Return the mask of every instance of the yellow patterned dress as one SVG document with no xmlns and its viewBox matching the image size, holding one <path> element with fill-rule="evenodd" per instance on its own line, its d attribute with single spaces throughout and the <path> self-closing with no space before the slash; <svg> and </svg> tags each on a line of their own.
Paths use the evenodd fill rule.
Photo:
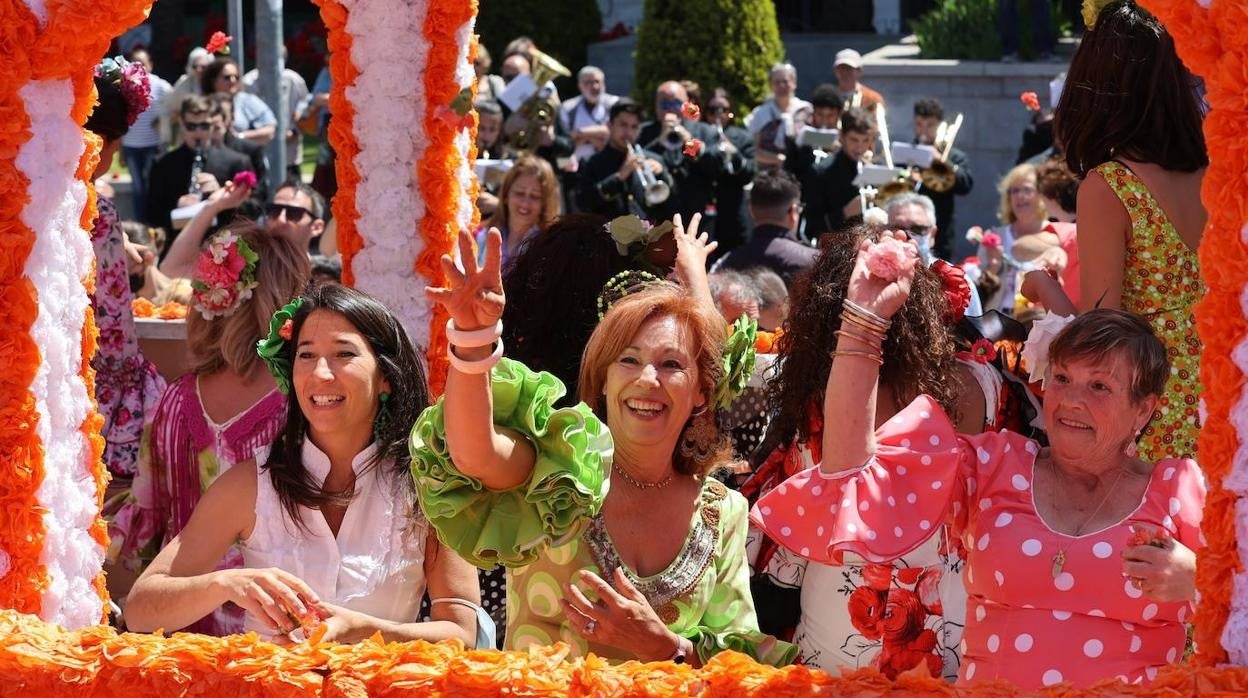
<svg viewBox="0 0 1248 698">
<path fill-rule="evenodd" d="M 1204 294 L 1205 288 L 1199 272 L 1198 254 L 1183 241 L 1142 180 L 1126 166 L 1117 162 L 1107 162 L 1093 170 L 1103 177 L 1123 204 L 1130 217 L 1131 229 L 1127 245 L 1122 296 L 1123 309 L 1144 317 L 1166 347 L 1171 365 L 1171 374 L 1153 417 L 1138 444 L 1141 457 L 1153 463 L 1165 458 L 1196 457 L 1196 438 L 1200 429 L 1198 401 L 1200 396 L 1199 370 L 1201 347 L 1193 314 L 1193 306 Z"/>
</svg>

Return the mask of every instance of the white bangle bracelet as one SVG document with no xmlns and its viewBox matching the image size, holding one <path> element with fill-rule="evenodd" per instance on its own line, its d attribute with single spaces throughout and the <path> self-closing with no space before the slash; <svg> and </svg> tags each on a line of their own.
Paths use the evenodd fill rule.
<svg viewBox="0 0 1248 698">
<path fill-rule="evenodd" d="M 472 348 L 488 346 L 494 343 L 502 335 L 502 323 L 501 319 L 493 326 L 467 331 L 460 330 L 455 324 L 453 319 L 448 319 L 445 327 L 449 343 L 462 348 Z"/>
<path fill-rule="evenodd" d="M 483 359 L 470 361 L 461 358 L 455 353 L 456 345 L 448 345 L 448 357 L 450 365 L 459 372 L 470 375 L 487 374 L 499 362 L 503 354 L 503 342 L 499 339 L 495 339 L 496 347 L 491 355 Z"/>
</svg>

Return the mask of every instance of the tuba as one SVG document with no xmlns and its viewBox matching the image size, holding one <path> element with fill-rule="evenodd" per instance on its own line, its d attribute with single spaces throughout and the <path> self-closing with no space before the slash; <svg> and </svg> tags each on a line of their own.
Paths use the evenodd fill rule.
<svg viewBox="0 0 1248 698">
<path fill-rule="evenodd" d="M 963 115 L 959 113 L 956 117 L 952 125 L 942 122 L 938 130 L 935 144 L 940 154 L 929 166 L 921 171 L 921 178 L 922 186 L 934 192 L 941 193 L 950 191 L 954 187 L 957 171 L 957 167 L 949 163 L 948 159 L 963 121 Z"/>
<path fill-rule="evenodd" d="M 531 78 L 538 88 L 536 92 L 526 100 L 510 119 L 513 132 L 513 142 L 519 150 L 534 151 L 540 144 L 540 133 L 554 122 L 559 104 L 553 102 L 545 85 L 557 77 L 571 77 L 571 71 L 549 55 L 534 48 L 531 52 L 533 67 Z"/>
</svg>

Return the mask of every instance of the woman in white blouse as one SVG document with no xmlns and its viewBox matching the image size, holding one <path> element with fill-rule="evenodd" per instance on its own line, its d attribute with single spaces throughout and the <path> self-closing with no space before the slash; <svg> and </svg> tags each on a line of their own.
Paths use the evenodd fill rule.
<svg viewBox="0 0 1248 698">
<path fill-rule="evenodd" d="M 195 509 L 186 527 L 161 551 L 133 587 L 126 611 L 127 627 L 139 631 L 184 627 L 227 602 L 247 610 L 246 628 L 279 641 L 297 638 L 321 617 L 328 626 L 325 640 L 354 643 L 380 631 L 386 640 L 459 638 L 471 646 L 478 642 L 479 594 L 476 570 L 455 553 L 442 547 L 416 504 L 406 443 L 408 428 L 430 401 L 419 357 L 394 315 L 372 297 L 345 287 L 327 284 L 286 306 L 273 317 L 269 339 L 258 348 L 289 398 L 289 423 L 268 457 L 237 465 L 213 483 Z M 241 541 L 244 557 L 243 569 L 213 571 L 214 564 L 234 541 Z M 431 622 L 416 622 L 426 588 L 433 601 Z"/>
</svg>

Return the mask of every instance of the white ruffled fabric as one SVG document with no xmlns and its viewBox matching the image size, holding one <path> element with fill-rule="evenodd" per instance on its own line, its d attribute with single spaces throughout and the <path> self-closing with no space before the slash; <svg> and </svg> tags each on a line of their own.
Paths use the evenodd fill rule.
<svg viewBox="0 0 1248 698">
<path fill-rule="evenodd" d="M 342 3 L 348 9 L 347 32 L 362 39 L 352 42 L 351 60 L 360 72 L 354 83 L 346 88 L 346 94 L 355 107 L 354 134 L 360 149 L 354 164 L 361 177 L 356 193 L 357 228 L 364 244 L 352 262 L 357 287 L 383 301 L 402 323 L 414 342 L 427 346 L 431 311 L 423 292 L 426 282 L 414 272 L 415 261 L 424 247 L 418 228 L 427 211 L 419 189 L 418 164 L 429 144 L 424 132 L 425 103 L 422 70 L 430 47 L 422 32 L 427 10 L 426 0 L 349 0 Z"/>
<path fill-rule="evenodd" d="M 24 271 L 37 290 L 39 312 L 30 333 L 40 350 L 40 364 L 31 387 L 40 419 L 37 431 L 44 448 L 45 477 L 35 496 L 44 510 L 45 542 L 41 557 L 51 580 L 42 600 L 41 617 L 71 629 L 99 623 L 104 605 L 92 582 L 101 570 L 105 549 L 88 534 L 99 513 L 93 469 L 102 465 L 91 461 L 90 446 L 81 427 L 93 408 L 80 372 L 83 366 L 82 341 L 85 313 L 90 303 L 83 281 L 92 268 L 93 248 L 80 222 L 87 198 L 86 185 L 74 176 L 84 151 L 82 129 L 70 119 L 74 103 L 73 85 L 67 80 L 30 82 L 19 91 L 31 121 L 32 138 L 19 151 L 16 166 L 30 178 L 30 199 L 22 213 L 22 221 L 37 234 Z"/>
</svg>

